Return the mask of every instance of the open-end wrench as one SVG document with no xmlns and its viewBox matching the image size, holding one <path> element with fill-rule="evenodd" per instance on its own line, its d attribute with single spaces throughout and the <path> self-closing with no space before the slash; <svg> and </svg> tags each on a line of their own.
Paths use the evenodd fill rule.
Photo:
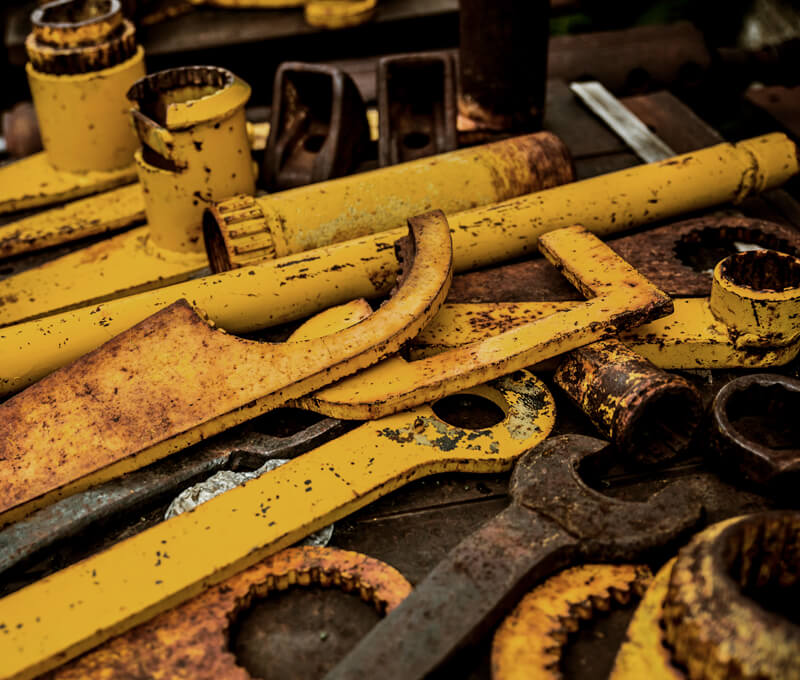
<svg viewBox="0 0 800 680">
<path fill-rule="evenodd" d="M 384 680 L 424 678 L 451 658 L 459 650 L 479 640 L 532 585 L 557 570 L 577 561 L 618 561 L 638 558 L 647 550 L 674 540 L 699 520 L 702 509 L 694 500 L 691 488 L 685 481 L 673 482 L 642 504 L 613 499 L 589 488 L 580 478 L 580 468 L 598 460 L 598 454 L 607 449 L 607 442 L 579 435 L 566 435 L 547 440 L 518 460 L 510 483 L 511 505 L 456 546 L 389 617 L 380 622 L 325 678 L 331 680 L 379 677 Z"/>
<path fill-rule="evenodd" d="M 325 418 L 288 437 L 279 437 L 253 431 L 221 435 L 178 454 L 75 495 L 64 498 L 18 522 L 0 530 L 0 574 L 32 558 L 60 542 L 103 523 L 109 522 L 175 495 L 189 484 L 223 470 L 253 469 L 272 459 L 292 458 L 335 438 L 351 427 L 346 421 Z"/>
</svg>

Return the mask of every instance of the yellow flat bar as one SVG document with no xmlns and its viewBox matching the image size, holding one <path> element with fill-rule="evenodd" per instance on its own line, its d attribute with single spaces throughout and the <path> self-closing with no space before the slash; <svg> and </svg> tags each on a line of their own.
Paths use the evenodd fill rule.
<svg viewBox="0 0 800 680">
<path fill-rule="evenodd" d="M 452 274 L 452 254 L 447 223 L 440 211 L 410 219 L 416 250 L 407 275 L 392 297 L 367 318 L 352 327 L 307 342 L 265 343 L 241 339 L 213 328 L 183 300 L 178 302 L 110 341 L 107 345 L 53 374 L 0 405 L 0 525 L 14 521 L 55 500 L 150 463 L 362 369 L 394 353 L 430 321 L 446 297 Z"/>
<path fill-rule="evenodd" d="M 103 171 L 91 171 L 83 173 L 61 171 L 54 168 L 48 160 L 44 151 L 21 159 L 0 168 L 0 213 L 11 212 L 66 201 L 109 189 L 136 181 L 137 175 L 132 159 L 130 165 L 117 170 Z"/>
<path fill-rule="evenodd" d="M 560 354 L 672 312 L 672 301 L 595 236 L 580 227 L 570 227 L 549 232 L 539 240 L 539 246 L 548 258 L 589 300 L 540 318 L 535 318 L 499 333 L 430 357 L 413 361 L 400 368 L 393 362 L 383 362 L 299 400 L 300 406 L 339 418 L 356 419 L 374 418 L 418 405 Z"/>
<path fill-rule="evenodd" d="M 735 334 L 712 314 L 708 298 L 675 298 L 672 314 L 620 333 L 619 337 L 626 345 L 658 367 L 666 369 L 720 368 L 764 368 L 787 364 L 800 353 L 800 342 L 768 349 L 735 347 Z M 552 314 L 569 312 L 580 307 L 581 302 L 521 302 L 513 303 L 445 304 L 433 321 L 413 340 L 410 353 L 413 358 L 434 356 L 456 347 L 473 343 L 487 336 L 497 335 L 509 329 Z"/>
<path fill-rule="evenodd" d="M 93 196 L 68 203 L 67 205 L 47 210 L 5 225 L 0 226 L 0 258 L 13 256 L 120 229 L 145 220 L 144 202 L 140 186 L 135 183 Z"/>
<path fill-rule="evenodd" d="M 497 472 L 510 468 L 514 460 L 546 437 L 554 425 L 555 409 L 549 390 L 532 375 L 522 371 L 477 392 L 503 407 L 507 418 L 491 428 L 469 431 L 443 423 L 428 406 L 367 424 L 252 481 L 215 498 L 191 512 L 177 516 L 0 600 L 0 673 L 3 678 L 31 678 L 164 611 L 324 526 L 417 478 L 446 471 Z"/>
<path fill-rule="evenodd" d="M 207 259 L 204 253 L 178 253 L 157 248 L 151 240 L 149 227 L 139 227 L 110 238 L 0 281 L 0 327 L 39 317 L 54 310 L 63 311 L 184 281 L 203 272 L 207 267 Z M 140 191 L 138 184 L 133 187 Z"/>
</svg>

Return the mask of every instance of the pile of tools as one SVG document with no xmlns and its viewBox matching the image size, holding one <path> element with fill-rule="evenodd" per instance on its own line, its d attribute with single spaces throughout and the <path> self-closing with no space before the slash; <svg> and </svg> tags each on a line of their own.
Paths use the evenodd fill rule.
<svg viewBox="0 0 800 680">
<path fill-rule="evenodd" d="M 325 678 L 416 678 L 464 672 L 464 659 L 490 644 L 492 678 L 559 677 L 568 636 L 602 611 L 639 603 L 610 673 L 613 678 L 800 678 L 800 625 L 788 605 L 800 582 L 800 518 L 792 492 L 800 465 L 800 380 L 785 374 L 800 352 L 800 233 L 792 227 L 715 209 L 779 187 L 800 172 L 798 146 L 781 132 L 677 155 L 596 82 L 573 84 L 575 94 L 612 127 L 647 164 L 576 181 L 569 149 L 556 135 L 541 131 L 544 73 L 507 110 L 467 95 L 479 89 L 475 61 L 440 53 L 382 60 L 378 67 L 378 126 L 349 75 L 330 66 L 286 62 L 276 73 L 268 142 L 254 161 L 253 130 L 244 113 L 251 87 L 224 67 L 191 66 L 145 75 L 142 50 L 118 0 L 58 0 L 33 11 L 27 68 L 45 151 L 0 168 L 0 211 L 16 213 L 0 228 L 0 255 L 16 260 L 57 245 L 70 251 L 0 279 L 0 535 L 0 570 L 8 579 L 0 600 L 0 676 L 71 678 L 142 677 L 247 678 L 230 647 L 233 622 L 256 600 L 298 586 L 341 588 L 373 604 L 382 620 L 324 669 Z M 376 557 L 325 545 L 335 523 L 414 481 L 444 473 L 510 473 L 507 507 L 461 540 L 415 584 Z M 738 512 L 720 511 L 699 476 L 674 473 L 701 450 L 705 475 L 737 486 Z M 609 476 L 660 479 L 645 499 L 597 490 Z M 94 545 L 79 561 L 32 570 L 71 541 Z M 697 384 L 717 371 L 740 370 L 709 402 Z M 264 431 L 264 419 L 285 411 L 293 422 L 288 434 Z M 719 255 L 706 268 L 689 264 L 686 254 L 698 245 Z M 584 435 L 565 421 L 561 410 L 583 419 Z M 380 167 L 363 167 L 371 148 Z M 766 497 L 771 511 L 751 512 Z"/>
</svg>

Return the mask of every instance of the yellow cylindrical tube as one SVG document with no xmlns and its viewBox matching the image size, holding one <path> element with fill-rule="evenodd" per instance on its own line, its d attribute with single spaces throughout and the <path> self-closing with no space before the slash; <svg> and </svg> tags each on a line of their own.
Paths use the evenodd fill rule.
<svg viewBox="0 0 800 680">
<path fill-rule="evenodd" d="M 71 75 L 57 75 L 40 72 L 29 63 L 25 66 L 46 154 L 51 165 L 59 170 L 78 173 L 115 170 L 131 164 L 138 142 L 131 128 L 125 94 L 134 82 L 145 75 L 144 50 L 139 46 L 132 57 L 110 68 Z"/>
<path fill-rule="evenodd" d="M 214 67 L 187 67 L 168 70 L 148 76 L 135 84 L 127 95 L 139 108 L 133 112 L 134 125 L 142 145 L 135 157 L 152 241 L 160 248 L 177 252 L 203 252 L 201 226 L 203 211 L 211 203 L 236 194 L 255 192 L 255 180 L 247 133 L 244 107 L 250 95 L 250 87 L 227 70 Z"/>
<path fill-rule="evenodd" d="M 0 394 L 16 391 L 94 348 L 181 297 L 202 308 L 215 323 L 233 333 L 243 333 L 302 318 L 357 297 L 374 297 L 386 294 L 394 284 L 397 268 L 393 245 L 406 229 L 395 229 L 310 251 L 53 316 L 0 329 Z M 449 216 L 456 272 L 486 266 L 534 252 L 540 234 L 575 223 L 581 223 L 600 236 L 743 197 L 742 187 L 747 177 L 763 177 L 746 185 L 745 191 L 752 192 L 776 186 L 799 171 L 795 145 L 783 134 L 772 134 L 736 145 L 723 144 L 658 163 L 622 171 Z"/>
<path fill-rule="evenodd" d="M 517 137 L 499 142 L 455 151 L 376 170 L 305 186 L 257 198 L 246 196 L 221 202 L 212 209 L 204 224 L 207 250 L 214 270 L 221 271 L 299 252 L 402 226 L 408 217 L 436 208 L 449 213 L 492 203 L 570 182 L 574 177 L 570 154 L 565 145 L 553 134 L 545 132 Z"/>
</svg>

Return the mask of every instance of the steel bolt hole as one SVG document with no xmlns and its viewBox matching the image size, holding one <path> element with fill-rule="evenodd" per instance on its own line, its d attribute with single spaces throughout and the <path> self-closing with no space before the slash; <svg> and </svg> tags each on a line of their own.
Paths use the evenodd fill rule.
<svg viewBox="0 0 800 680">
<path fill-rule="evenodd" d="M 420 149 L 424 148 L 430 144 L 430 136 L 427 134 L 419 132 L 411 132 L 404 135 L 402 143 L 405 148 L 412 149 Z"/>
<path fill-rule="evenodd" d="M 674 251 L 677 258 L 684 264 L 699 272 L 712 270 L 719 261 L 731 255 L 738 253 L 736 243 L 748 244 L 780 251 L 785 253 L 796 254 L 796 250 L 786 241 L 758 230 L 738 227 L 723 227 L 718 229 L 710 228 L 691 231 L 680 239 L 675 246 Z"/>
<path fill-rule="evenodd" d="M 701 405 L 694 393 L 687 389 L 663 394 L 657 397 L 649 399 L 634 423 L 627 441 L 621 443 L 626 451 L 634 456 L 639 463 L 650 464 L 669 459 L 685 452 L 701 419 Z"/>
<path fill-rule="evenodd" d="M 727 573 L 739 586 L 743 595 L 751 599 L 770 612 L 785 618 L 795 625 L 800 625 L 800 611 L 795 604 L 800 601 L 800 521 L 795 513 L 778 518 L 771 518 L 762 524 L 748 523 L 730 536 L 721 549 L 723 562 L 727 567 Z"/>
<path fill-rule="evenodd" d="M 484 429 L 492 426 L 504 420 L 505 414 L 499 406 L 487 398 L 471 394 L 457 394 L 445 397 L 434 403 L 432 407 L 437 417 L 448 424 L 465 429 Z"/>
<path fill-rule="evenodd" d="M 727 259 L 723 262 L 721 271 L 722 275 L 736 285 L 762 291 L 770 291 L 781 292 L 786 290 L 800 287 L 800 261 L 793 257 L 771 250 L 740 253 Z"/>
<path fill-rule="evenodd" d="M 324 143 L 326 138 L 322 135 L 316 134 L 317 135 L 312 135 L 306 138 L 303 145 L 304 150 L 311 153 L 318 153 L 321 149 Z"/>
<path fill-rule="evenodd" d="M 800 449 L 800 422 L 797 417 L 800 412 L 800 393 L 788 390 L 778 385 L 752 385 L 748 389 L 735 392 L 727 401 L 725 413 L 731 425 L 742 437 L 774 450 L 785 450 Z"/>
<path fill-rule="evenodd" d="M 230 630 L 230 648 L 239 664 L 254 678 L 265 680 L 312 680 L 322 677 L 339 662 L 382 617 L 374 607 L 360 599 L 357 592 L 346 593 L 334 588 L 310 587 L 270 592 L 267 597 L 260 597 L 237 614 Z"/>
</svg>

